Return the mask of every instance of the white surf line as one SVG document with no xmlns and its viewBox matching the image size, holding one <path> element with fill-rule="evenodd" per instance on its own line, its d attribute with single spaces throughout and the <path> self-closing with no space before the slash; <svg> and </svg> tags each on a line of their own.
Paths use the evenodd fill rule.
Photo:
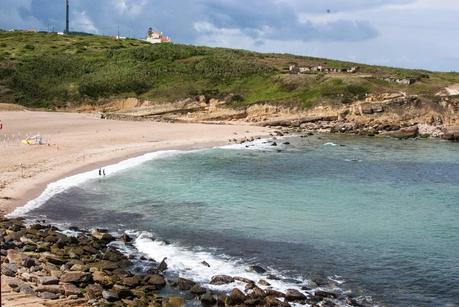
<svg viewBox="0 0 459 307">
<path fill-rule="evenodd" d="M 44 204 L 55 195 L 63 192 L 70 188 L 78 186 L 90 180 L 99 178 L 98 168 L 90 171 L 84 172 L 76 175 L 70 176 L 48 184 L 46 188 L 41 195 L 34 199 L 27 202 L 24 206 L 16 208 L 16 209 L 5 217 L 9 218 L 20 217 Z M 174 156 L 176 155 L 189 153 L 199 151 L 199 150 L 166 150 L 162 151 L 158 151 L 149 153 L 143 155 L 118 162 L 118 163 L 102 167 L 106 172 L 107 176 L 109 176 L 130 168 L 140 165 L 148 161 Z"/>
</svg>

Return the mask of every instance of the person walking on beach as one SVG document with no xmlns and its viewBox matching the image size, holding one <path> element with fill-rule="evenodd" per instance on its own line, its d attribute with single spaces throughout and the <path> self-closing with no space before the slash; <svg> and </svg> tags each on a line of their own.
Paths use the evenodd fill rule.
<svg viewBox="0 0 459 307">
<path fill-rule="evenodd" d="M 106 175 L 105 170 L 104 168 L 103 170 L 103 176 L 105 176 Z"/>
<path fill-rule="evenodd" d="M 102 171 L 103 170 L 99 169 L 99 176 L 103 175 L 102 174 Z"/>
</svg>

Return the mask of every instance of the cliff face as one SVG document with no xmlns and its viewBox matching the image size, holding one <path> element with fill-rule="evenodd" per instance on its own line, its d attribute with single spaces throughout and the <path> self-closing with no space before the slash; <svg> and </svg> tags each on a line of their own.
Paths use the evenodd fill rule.
<svg viewBox="0 0 459 307">
<path fill-rule="evenodd" d="M 223 99 L 211 99 L 201 96 L 171 103 L 159 103 L 144 102 L 134 99 L 117 101 L 107 105 L 100 109 L 103 118 L 112 119 L 137 120 L 152 120 L 174 122 L 188 122 L 227 123 L 244 122 L 257 125 L 275 127 L 285 127 L 298 130 L 314 130 L 337 133 L 351 133 L 369 135 L 386 135 L 396 137 L 430 136 L 457 139 L 457 132 L 450 135 L 459 125 L 459 99 L 447 96 L 441 97 L 434 101 L 402 93 L 385 93 L 377 95 L 370 96 L 363 100 L 341 105 L 320 105 L 306 109 L 291 107 L 285 105 L 259 104 L 243 107 L 236 107 L 233 103 L 234 96 L 230 95 Z"/>
</svg>

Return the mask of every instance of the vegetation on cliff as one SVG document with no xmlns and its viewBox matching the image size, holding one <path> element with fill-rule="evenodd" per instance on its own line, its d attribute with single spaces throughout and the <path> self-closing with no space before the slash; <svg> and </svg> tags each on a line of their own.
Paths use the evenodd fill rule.
<svg viewBox="0 0 459 307">
<path fill-rule="evenodd" d="M 435 94 L 449 84 L 459 82 L 459 73 L 439 73 L 365 65 L 322 59 L 281 54 L 264 54 L 240 50 L 169 44 L 152 45 L 138 40 L 116 40 L 112 37 L 96 36 L 61 36 L 56 34 L 21 32 L 0 32 L 0 101 L 5 102 L 16 102 L 26 106 L 51 108 L 84 103 L 99 103 L 112 98 L 136 97 L 153 101 L 170 101 L 203 94 L 214 97 L 222 97 L 232 92 L 240 98 L 234 103 L 246 105 L 263 102 L 291 104 L 306 107 L 321 103 L 339 104 L 362 98 L 367 94 L 401 91 L 434 99 Z M 319 74 L 290 75 L 287 70 L 290 63 L 302 65 L 322 65 L 334 68 L 345 68 L 357 65 L 360 70 L 355 74 Z M 418 79 L 414 85 L 402 85 L 382 80 L 388 76 L 400 78 L 408 77 Z"/>
</svg>

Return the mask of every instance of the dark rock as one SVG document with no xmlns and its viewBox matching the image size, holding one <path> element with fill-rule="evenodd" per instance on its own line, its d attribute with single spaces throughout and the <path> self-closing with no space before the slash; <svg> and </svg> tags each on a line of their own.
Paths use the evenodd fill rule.
<svg viewBox="0 0 459 307">
<path fill-rule="evenodd" d="M 19 286 L 19 292 L 27 295 L 35 295 L 35 292 L 31 286 L 25 283 L 24 283 Z"/>
<path fill-rule="evenodd" d="M 101 286 L 97 284 L 89 284 L 85 289 L 85 294 L 87 299 L 98 299 L 102 297 L 102 293 L 103 289 L 102 286 Z"/>
<path fill-rule="evenodd" d="M 61 265 L 66 263 L 66 260 L 51 253 L 43 253 L 43 256 L 46 261 L 53 264 L 57 265 Z"/>
<path fill-rule="evenodd" d="M 158 290 L 163 288 L 166 284 L 165 278 L 161 275 L 157 274 L 152 274 L 154 275 L 149 276 L 147 281 L 148 285 L 154 286 L 152 287 L 157 290 Z"/>
<path fill-rule="evenodd" d="M 213 306 L 217 301 L 213 295 L 209 292 L 207 292 L 201 296 L 200 300 L 203 306 Z"/>
<path fill-rule="evenodd" d="M 303 302 L 302 301 L 306 300 L 307 297 L 302 293 L 295 289 L 288 289 L 285 293 L 285 297 L 287 301 L 292 301 L 294 302 L 299 301 Z"/>
<path fill-rule="evenodd" d="M 252 284 L 256 283 L 254 281 L 247 278 L 237 276 L 233 278 L 234 280 L 243 282 L 248 284 Z"/>
<path fill-rule="evenodd" d="M 157 268 L 158 271 L 161 272 L 165 272 L 163 271 L 167 270 L 167 264 L 166 262 L 167 258 L 164 258 L 161 262 Z"/>
<path fill-rule="evenodd" d="M 190 289 L 190 293 L 192 293 L 194 295 L 198 296 L 202 295 L 207 292 L 207 289 L 203 287 L 198 284 L 196 284 Z"/>
<path fill-rule="evenodd" d="M 272 274 L 270 274 L 266 276 L 267 279 L 272 280 L 280 280 L 281 278 Z"/>
<path fill-rule="evenodd" d="M 120 261 L 125 258 L 123 254 L 117 250 L 112 248 L 108 248 L 106 252 L 104 253 L 102 258 L 105 260 L 110 260 L 108 261 L 116 262 Z"/>
<path fill-rule="evenodd" d="M 276 142 L 272 142 L 271 146 L 275 147 L 276 145 L 277 147 L 277 143 Z"/>
<path fill-rule="evenodd" d="M 289 303 L 283 302 L 272 296 L 267 296 L 264 301 L 264 306 L 270 306 L 287 307 L 291 305 Z"/>
<path fill-rule="evenodd" d="M 82 283 L 80 282 L 86 283 L 90 281 L 91 279 L 91 274 L 79 271 L 74 271 L 72 272 L 67 272 L 63 274 L 60 278 L 60 281 L 66 283 Z"/>
<path fill-rule="evenodd" d="M 271 289 L 267 289 L 266 291 L 265 289 L 266 296 L 281 297 L 285 297 L 285 294 L 279 291 L 278 291 Z"/>
<path fill-rule="evenodd" d="M 16 278 L 11 278 L 7 280 L 7 282 L 8 286 L 14 289 L 19 287 L 23 282 Z"/>
<path fill-rule="evenodd" d="M 338 297 L 337 294 L 330 292 L 319 290 L 314 291 L 314 297 L 327 298 L 336 298 Z"/>
<path fill-rule="evenodd" d="M 1 271 L 3 275 L 11 277 L 14 277 L 18 271 L 18 268 L 16 264 L 12 263 L 3 263 L 1 266 Z"/>
<path fill-rule="evenodd" d="M 132 238 L 128 235 L 124 233 L 121 237 L 120 240 L 126 243 L 133 241 L 132 240 Z"/>
<path fill-rule="evenodd" d="M 107 290 L 103 290 L 105 291 L 102 291 L 102 297 L 108 301 L 110 302 L 114 302 L 119 300 L 119 298 L 116 292 Z"/>
<path fill-rule="evenodd" d="M 36 263 L 35 259 L 34 259 L 30 257 L 25 257 L 22 262 L 22 266 L 23 266 L 27 268 L 29 268 L 36 265 Z"/>
<path fill-rule="evenodd" d="M 196 283 L 193 281 L 188 279 L 182 278 L 178 278 L 177 283 L 177 287 L 181 290 L 190 290 Z"/>
<path fill-rule="evenodd" d="M 54 300 L 59 299 L 59 295 L 54 293 L 48 292 L 40 292 L 38 296 L 43 299 L 48 300 Z"/>
<path fill-rule="evenodd" d="M 127 287 L 120 285 L 117 284 L 113 286 L 112 290 L 116 292 L 119 298 L 122 299 L 130 297 L 134 296 L 133 295 L 130 289 Z"/>
<path fill-rule="evenodd" d="M 133 288 L 139 285 L 140 284 L 140 280 L 137 276 L 133 276 L 131 277 L 127 277 L 122 279 L 121 283 L 126 286 L 132 288 Z"/>
<path fill-rule="evenodd" d="M 259 273 L 257 274 L 262 274 L 266 272 L 266 271 L 267 270 L 262 267 L 258 265 L 253 265 L 248 268 L 249 271 Z"/>
<path fill-rule="evenodd" d="M 234 282 L 234 278 L 230 276 L 224 275 L 215 275 L 217 276 L 213 276 L 210 282 L 210 284 L 215 285 L 219 285 L 228 284 Z"/>
<path fill-rule="evenodd" d="M 97 240 L 102 241 L 107 243 L 110 242 L 114 241 L 115 239 L 113 236 L 104 230 L 98 229 L 91 231 L 91 236 Z"/>
<path fill-rule="evenodd" d="M 210 267 L 210 264 L 205 261 L 202 261 L 201 264 L 205 266 Z"/>
<path fill-rule="evenodd" d="M 270 286 L 271 284 L 265 280 L 261 279 L 258 281 L 259 286 L 260 285 L 265 286 Z"/>
<path fill-rule="evenodd" d="M 236 288 L 234 288 L 226 299 L 225 302 L 227 305 L 233 305 L 231 306 L 242 304 L 246 299 L 246 297 L 243 292 Z"/>
<path fill-rule="evenodd" d="M 42 277 L 38 277 L 38 283 L 42 285 L 55 285 L 59 283 L 59 279 L 57 277 L 53 276 L 40 276 Z"/>
</svg>

